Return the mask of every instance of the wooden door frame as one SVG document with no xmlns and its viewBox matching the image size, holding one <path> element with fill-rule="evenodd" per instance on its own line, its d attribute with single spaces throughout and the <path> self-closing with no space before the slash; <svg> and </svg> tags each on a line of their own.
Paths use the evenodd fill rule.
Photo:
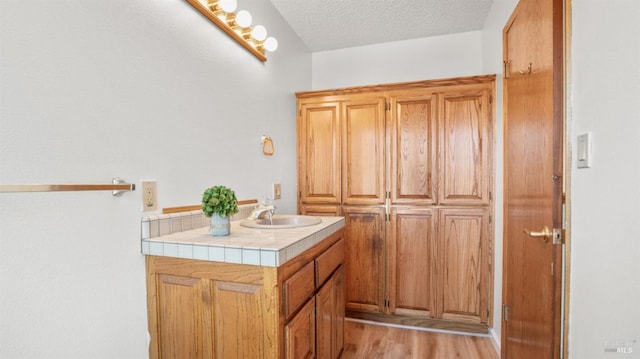
<svg viewBox="0 0 640 359">
<path fill-rule="evenodd" d="M 563 102 L 562 115 L 563 137 L 563 152 L 562 156 L 564 160 L 563 173 L 564 212 L 563 235 L 564 251 L 562 255 L 563 264 L 562 269 L 562 305 L 561 341 L 562 345 L 561 352 L 561 358 L 565 359 L 569 359 L 569 330 L 570 288 L 571 246 L 571 193 L 570 189 L 571 177 L 571 143 L 569 137 L 570 132 L 567 125 L 568 114 L 567 107 L 571 97 L 570 88 L 567 84 L 569 83 L 569 75 L 571 68 L 571 56 L 572 0 L 563 0 L 563 59 L 562 63 L 563 69 L 563 77 L 562 82 L 564 89 L 563 93 L 564 97 Z"/>
</svg>

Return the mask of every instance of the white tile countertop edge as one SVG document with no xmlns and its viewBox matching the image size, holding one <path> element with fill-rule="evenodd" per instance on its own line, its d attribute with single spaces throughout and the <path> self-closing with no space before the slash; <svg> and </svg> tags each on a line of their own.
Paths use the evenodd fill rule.
<svg viewBox="0 0 640 359">
<path fill-rule="evenodd" d="M 239 221 L 231 221 L 230 236 L 215 237 L 210 234 L 208 226 L 149 238 L 145 233 L 145 227 L 150 221 L 146 218 L 142 218 L 142 254 L 232 263 L 277 267 L 294 258 L 332 234 L 344 227 L 345 222 L 343 217 L 317 217 L 323 219 L 320 224 L 303 227 L 283 229 L 261 229 L 249 228 L 241 226 Z"/>
</svg>

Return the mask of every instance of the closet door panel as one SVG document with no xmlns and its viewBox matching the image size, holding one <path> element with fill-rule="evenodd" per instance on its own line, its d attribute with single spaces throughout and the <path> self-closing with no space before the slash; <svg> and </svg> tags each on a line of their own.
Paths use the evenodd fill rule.
<svg viewBox="0 0 640 359">
<path fill-rule="evenodd" d="M 447 92 L 443 94 L 441 100 L 441 109 L 439 129 L 440 139 L 440 164 L 439 203 L 444 204 L 461 204 L 467 205 L 489 204 L 490 175 L 491 167 L 489 160 L 491 123 L 490 124 L 489 90 L 485 88 Z"/>
<path fill-rule="evenodd" d="M 435 268 L 436 260 L 435 249 L 437 214 L 436 210 L 430 208 L 410 207 L 392 207 L 388 246 L 388 255 L 390 314 L 405 315 L 424 317 L 433 317 L 435 313 L 436 292 L 435 283 Z"/>
<path fill-rule="evenodd" d="M 305 203 L 340 203 L 341 198 L 340 133 L 339 111 L 340 107 L 339 102 L 302 103 L 300 109 L 300 115 L 298 123 L 299 168 L 300 174 L 299 179 L 300 202 Z"/>
<path fill-rule="evenodd" d="M 456 208 L 439 210 L 439 236 L 437 246 L 437 251 L 439 259 L 439 276 L 438 291 L 441 297 L 440 301 L 439 316 L 444 319 L 475 323 L 487 323 L 490 274 L 489 244 L 487 232 L 488 220 L 488 209 L 478 209 Z"/>
<path fill-rule="evenodd" d="M 344 104 L 343 121 L 343 188 L 343 204 L 383 204 L 385 200 L 385 109 L 385 98 L 366 99 L 349 101 Z"/>
<path fill-rule="evenodd" d="M 385 229 L 386 224 L 384 207 L 360 206 L 345 206 L 342 213 L 345 218 L 345 258 L 346 306 L 347 310 L 354 310 L 370 312 L 383 312 L 384 306 L 385 265 L 384 261 L 385 251 Z"/>
<path fill-rule="evenodd" d="M 391 184 L 391 198 L 392 204 L 405 204 L 430 205 L 435 202 L 436 190 L 435 185 L 437 145 L 436 129 L 437 119 L 436 115 L 437 103 L 435 95 L 429 93 L 425 94 L 410 94 L 391 96 L 391 172 L 390 176 Z"/>
</svg>

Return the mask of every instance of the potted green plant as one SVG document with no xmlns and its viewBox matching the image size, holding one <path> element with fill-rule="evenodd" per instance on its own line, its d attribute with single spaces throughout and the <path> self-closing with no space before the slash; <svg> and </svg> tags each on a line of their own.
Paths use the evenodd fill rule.
<svg viewBox="0 0 640 359">
<path fill-rule="evenodd" d="M 202 201 L 202 210 L 207 217 L 211 217 L 211 234 L 214 236 L 225 236 L 230 234 L 230 217 L 238 212 L 237 198 L 234 191 L 222 185 L 218 185 L 206 189 L 203 194 Z"/>
</svg>

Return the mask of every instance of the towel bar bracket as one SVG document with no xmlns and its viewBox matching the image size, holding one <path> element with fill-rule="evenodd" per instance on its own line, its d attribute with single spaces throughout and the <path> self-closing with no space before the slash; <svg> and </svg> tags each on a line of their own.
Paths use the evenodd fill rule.
<svg viewBox="0 0 640 359">
<path fill-rule="evenodd" d="M 120 196 L 124 193 L 130 190 L 130 191 L 134 191 L 135 189 L 135 184 L 130 184 L 130 189 L 128 190 L 119 189 L 115 189 L 112 191 L 112 195 L 115 196 Z M 113 178 L 112 183 L 115 185 L 125 184 L 126 182 L 122 179 L 121 179 L 117 177 Z"/>
</svg>

